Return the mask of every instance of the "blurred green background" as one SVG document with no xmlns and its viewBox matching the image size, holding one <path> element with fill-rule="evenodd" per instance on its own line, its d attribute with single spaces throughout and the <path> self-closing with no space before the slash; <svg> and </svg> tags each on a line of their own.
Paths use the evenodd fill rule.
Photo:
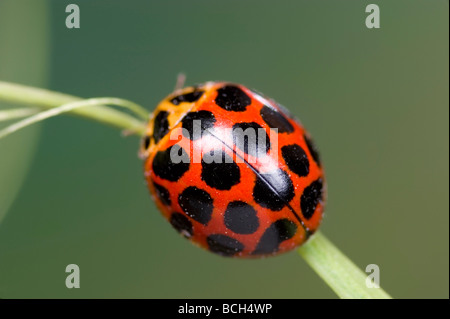
<svg viewBox="0 0 450 319">
<path fill-rule="evenodd" d="M 317 141 L 327 171 L 329 199 L 322 231 L 363 270 L 367 264 L 379 264 L 381 271 L 381 285 L 395 298 L 449 298 L 449 181 L 448 2 L 444 1 L 180 1 L 108 0 L 86 1 L 0 0 L 0 80 L 39 86 L 84 97 L 115 96 L 133 100 L 151 109 L 173 89 L 177 73 L 186 72 L 188 85 L 216 79 L 241 83 L 265 93 L 290 108 L 303 122 Z M 141 298 L 336 298 L 331 291 L 295 252 L 262 260 L 225 259 L 199 249 L 180 237 L 160 215 L 150 197 L 144 183 L 141 160 L 137 158 L 138 138 L 125 138 L 115 129 L 77 118 L 63 115 L 0 141 L 0 298 L 107 298 L 112 297 Z M 376 2 L 381 8 L 381 29 L 367 29 L 365 25 L 365 6 Z M 65 288 L 65 266 L 72 263 L 79 264 L 81 271 L 81 289 Z M 67 29 L 65 8 L 68 3 L 78 3 L 81 10 L 81 29 Z"/>
</svg>

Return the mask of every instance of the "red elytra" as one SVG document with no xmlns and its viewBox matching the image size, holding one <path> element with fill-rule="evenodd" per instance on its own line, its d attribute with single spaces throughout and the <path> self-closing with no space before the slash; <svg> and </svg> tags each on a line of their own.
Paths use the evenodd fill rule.
<svg viewBox="0 0 450 319">
<path fill-rule="evenodd" d="M 209 82 L 202 85 L 181 89 L 168 96 L 158 105 L 148 125 L 147 133 L 142 142 L 141 154 L 145 161 L 144 169 L 146 181 L 160 211 L 176 230 L 196 244 L 220 255 L 238 257 L 257 257 L 277 254 L 288 251 L 304 243 L 318 228 L 322 219 L 325 201 L 325 179 L 318 153 L 309 135 L 300 123 L 275 101 L 238 84 L 215 82 Z M 251 135 L 256 131 L 256 138 Z"/>
</svg>

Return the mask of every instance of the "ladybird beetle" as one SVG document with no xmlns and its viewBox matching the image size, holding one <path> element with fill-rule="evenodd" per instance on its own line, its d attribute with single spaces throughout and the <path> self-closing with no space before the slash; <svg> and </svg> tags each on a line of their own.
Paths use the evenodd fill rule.
<svg viewBox="0 0 450 319">
<path fill-rule="evenodd" d="M 143 139 L 140 153 L 144 160 L 145 179 L 158 207 L 164 216 L 177 231 L 196 244 L 220 255 L 238 257 L 259 257 L 286 252 L 304 243 L 318 228 L 322 219 L 325 201 L 325 181 L 319 155 L 309 135 L 300 123 L 281 105 L 259 93 L 237 84 L 218 82 L 208 82 L 201 85 L 178 90 L 163 100 L 156 108 L 148 124 L 146 134 Z M 257 138 L 252 137 L 252 130 L 257 132 Z"/>
</svg>

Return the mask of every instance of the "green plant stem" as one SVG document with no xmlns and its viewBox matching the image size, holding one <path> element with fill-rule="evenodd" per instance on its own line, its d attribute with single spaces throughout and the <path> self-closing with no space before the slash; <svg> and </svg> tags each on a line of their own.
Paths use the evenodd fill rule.
<svg viewBox="0 0 450 319">
<path fill-rule="evenodd" d="M 346 299 L 389 299 L 391 298 L 382 288 L 368 288 L 366 285 L 367 274 L 363 272 L 335 246 L 320 232 L 316 232 L 313 237 L 298 250 L 300 254 L 314 270 L 330 287 L 339 297 Z"/>
<path fill-rule="evenodd" d="M 23 85 L 0 81 L 0 101 L 10 102 L 17 104 L 23 104 L 38 107 L 42 109 L 51 109 L 66 104 L 83 100 L 84 99 L 74 96 L 42 89 L 25 86 Z M 129 132 L 141 135 L 145 134 L 145 122 L 137 119 L 129 114 L 101 105 L 97 105 L 87 108 L 76 108 L 69 113 L 87 118 L 125 130 Z M 140 116 L 144 121 L 144 117 L 148 118 L 148 112 L 141 108 L 134 107 L 134 112 Z"/>
<path fill-rule="evenodd" d="M 61 106 L 43 111 L 26 118 L 10 125 L 5 128 L 0 130 L 0 139 L 17 131 L 40 121 L 68 112 L 70 112 L 83 107 L 91 107 L 101 105 L 114 105 L 119 106 L 130 109 L 131 108 L 135 108 L 137 105 L 132 102 L 123 99 L 111 97 L 105 97 L 103 98 L 95 98 L 82 100 L 65 104 Z"/>
<path fill-rule="evenodd" d="M 0 121 L 7 121 L 18 118 L 21 118 L 35 114 L 39 112 L 39 108 L 32 108 L 29 107 L 25 108 L 17 108 L 4 110 L 0 110 Z"/>
</svg>

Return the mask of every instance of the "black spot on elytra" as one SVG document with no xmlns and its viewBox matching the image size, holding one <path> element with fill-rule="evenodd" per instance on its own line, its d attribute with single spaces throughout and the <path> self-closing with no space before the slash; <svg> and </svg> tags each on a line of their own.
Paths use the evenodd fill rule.
<svg viewBox="0 0 450 319">
<path fill-rule="evenodd" d="M 149 148 L 151 141 L 151 137 L 147 135 L 143 138 L 142 144 L 145 151 L 146 150 Z"/>
<path fill-rule="evenodd" d="M 294 128 L 286 118 L 283 114 L 272 108 L 268 106 L 264 105 L 260 111 L 260 114 L 262 118 L 267 124 L 270 128 L 276 128 L 278 129 L 278 133 L 292 133 L 294 130 Z"/>
<path fill-rule="evenodd" d="M 220 255 L 225 256 L 232 256 L 240 252 L 244 249 L 244 245 L 237 240 L 225 235 L 218 234 L 214 234 L 207 237 L 207 243 L 211 251 Z"/>
<path fill-rule="evenodd" d="M 280 219 L 275 222 L 268 227 L 262 236 L 256 248 L 252 253 L 253 255 L 264 254 L 269 254 L 278 251 L 279 246 L 282 242 L 291 238 L 296 234 L 297 228 L 296 224 L 292 221 L 288 219 Z"/>
<path fill-rule="evenodd" d="M 209 129 L 213 128 L 214 124 L 216 120 L 212 112 L 203 110 L 201 111 L 193 112 L 189 112 L 182 120 L 182 127 L 189 132 L 189 136 L 185 136 L 192 140 L 196 140 L 202 136 Z M 194 136 L 194 126 L 196 130 L 196 136 Z M 193 121 L 200 121 L 200 123 L 195 122 Z M 199 127 L 195 127 L 196 124 Z"/>
<path fill-rule="evenodd" d="M 185 237 L 188 238 L 192 237 L 193 233 L 193 228 L 192 224 L 188 218 L 182 214 L 178 213 L 172 213 L 170 220 L 171 225 L 180 233 Z"/>
<path fill-rule="evenodd" d="M 186 171 L 188 171 L 190 164 L 189 160 L 189 156 L 183 148 L 176 144 L 163 151 L 158 151 L 153 160 L 152 166 L 154 173 L 159 177 L 171 181 L 176 181 L 182 177 Z M 171 156 L 171 152 L 175 155 L 175 156 Z"/>
<path fill-rule="evenodd" d="M 175 105 L 179 105 L 182 102 L 189 102 L 191 103 L 196 101 L 203 95 L 204 91 L 198 90 L 192 92 L 177 96 L 171 99 L 171 103 Z"/>
<path fill-rule="evenodd" d="M 169 113 L 165 111 L 160 111 L 156 116 L 154 120 L 153 137 L 155 141 L 155 143 L 158 143 L 169 131 L 169 126 L 168 117 Z"/>
<path fill-rule="evenodd" d="M 282 156 L 290 170 L 296 174 L 301 177 L 307 176 L 309 173 L 309 162 L 306 154 L 304 150 L 300 146 L 296 144 L 286 145 L 281 148 Z"/>
<path fill-rule="evenodd" d="M 201 179 L 206 182 L 207 185 L 213 188 L 220 190 L 230 190 L 232 186 L 237 185 L 240 181 L 240 171 L 239 167 L 226 153 L 221 150 L 210 151 L 207 161 L 205 155 L 202 159 L 202 168 Z M 217 159 L 219 163 L 213 161 L 213 156 Z"/>
<path fill-rule="evenodd" d="M 164 187 L 156 183 L 153 183 L 153 184 L 155 188 L 157 197 L 161 200 L 162 203 L 168 206 L 172 205 L 171 204 L 170 194 L 168 190 Z"/>
<path fill-rule="evenodd" d="M 314 160 L 317 164 L 319 166 L 321 166 L 321 163 L 320 156 L 314 142 L 308 137 L 309 136 L 304 135 L 304 139 L 312 156 Z"/>
<path fill-rule="evenodd" d="M 224 222 L 227 228 L 234 232 L 238 234 L 252 234 L 258 229 L 259 225 L 259 221 L 256 210 L 250 205 L 244 202 L 240 201 L 234 201 L 229 203 L 225 212 L 224 217 Z"/>
<path fill-rule="evenodd" d="M 256 181 L 253 191 L 253 199 L 261 206 L 276 211 L 281 210 L 287 203 L 291 201 L 295 194 L 293 184 L 287 173 L 280 169 L 271 173 L 258 175 Z"/>
<path fill-rule="evenodd" d="M 305 188 L 300 200 L 300 204 L 303 216 L 307 219 L 310 219 L 313 215 L 315 211 L 318 204 L 322 202 L 323 198 L 323 184 L 322 179 L 318 179 Z"/>
<path fill-rule="evenodd" d="M 216 104 L 222 108 L 228 111 L 242 112 L 245 111 L 247 106 L 251 104 L 251 100 L 249 96 L 238 87 L 233 85 L 227 85 L 217 90 L 218 94 L 215 100 Z"/>
<path fill-rule="evenodd" d="M 270 149 L 271 144 L 269 137 L 263 128 L 258 124 L 254 122 L 249 123 L 245 122 L 243 123 L 238 123 L 234 124 L 232 130 L 233 138 L 233 142 L 236 146 L 236 147 L 245 152 L 245 153 L 254 157 L 265 155 Z"/>
<path fill-rule="evenodd" d="M 213 210 L 213 200 L 209 194 L 209 193 L 204 190 L 198 188 L 193 186 L 187 188 L 180 194 L 178 198 L 178 202 L 183 211 L 190 217 L 196 221 L 202 224 L 206 225 L 210 221 Z"/>
</svg>

